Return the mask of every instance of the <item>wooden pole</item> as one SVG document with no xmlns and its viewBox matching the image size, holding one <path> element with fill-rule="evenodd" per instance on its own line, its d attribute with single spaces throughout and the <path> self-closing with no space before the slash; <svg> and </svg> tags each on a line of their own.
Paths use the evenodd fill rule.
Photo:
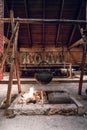
<svg viewBox="0 0 87 130">
<path fill-rule="evenodd" d="M 14 51 L 15 61 L 16 73 L 18 85 L 18 93 L 22 92 L 21 91 L 21 85 L 20 80 L 20 76 L 19 71 L 20 73 L 19 68 L 18 55 L 18 51 L 17 47 L 18 37 L 19 27 L 18 30 L 17 30 L 14 44 Z"/>
<path fill-rule="evenodd" d="M 18 93 L 21 93 L 21 88 L 20 77 L 19 64 L 18 59 L 18 55 L 16 53 L 16 62 L 15 60 L 16 64 L 16 73 L 17 77 L 18 89 Z"/>
<path fill-rule="evenodd" d="M 69 50 L 75 47 L 84 43 L 83 39 L 81 37 L 81 39 L 77 41 L 67 48 L 69 49 Z"/>
<path fill-rule="evenodd" d="M 82 89 L 83 79 L 84 73 L 84 69 L 86 57 L 86 45 L 83 45 L 83 52 L 82 59 L 81 68 L 81 72 L 80 76 L 79 85 L 78 94 L 81 95 Z"/>
<path fill-rule="evenodd" d="M 12 59 L 13 57 L 10 68 L 9 81 L 7 93 L 6 107 L 7 108 L 10 106 L 11 102 L 11 93 L 12 89 L 13 77 L 14 69 L 15 61 L 14 57 L 15 59 L 15 51 L 14 47 L 15 49 L 15 44 L 13 44 Z M 12 35 L 14 32 L 14 28 L 15 26 L 14 21 L 14 17 L 13 19 L 14 15 L 13 11 L 10 11 L 11 22 L 12 28 Z M 15 37 L 15 42 L 13 43 L 16 43 L 17 39 L 17 34 L 16 36 L 17 33 L 18 27 L 16 31 L 15 34 L 16 32 Z M 13 40 L 14 40 L 14 39 L 13 38 Z M 9 50 L 8 49 L 8 51 L 9 51 Z"/>
<path fill-rule="evenodd" d="M 2 61 L 0 67 L 0 71 L 2 71 L 3 67 L 4 64 L 7 57 L 7 55 L 9 51 L 11 44 L 12 43 L 15 36 L 15 34 L 19 25 L 19 23 L 16 23 L 13 33 L 9 41 L 6 51 L 5 50 L 4 54 L 2 58 Z"/>
<path fill-rule="evenodd" d="M 77 62 L 74 55 L 72 54 L 74 53 L 70 53 L 72 52 L 68 49 L 66 50 L 69 52 L 70 56 L 74 62 L 75 63 L 77 64 Z"/>
<path fill-rule="evenodd" d="M 77 20 L 63 19 L 37 19 L 23 18 L 14 18 L 15 24 L 17 22 L 23 24 L 28 24 L 26 23 L 31 24 L 44 24 L 42 23 L 47 24 L 69 24 L 73 25 L 78 24 L 76 25 L 80 24 L 83 25 L 81 24 L 86 24 L 87 22 L 86 20 Z M 0 23 L 11 23 L 11 18 L 0 18 Z"/>
<path fill-rule="evenodd" d="M 14 13 L 13 10 L 10 10 L 10 14 L 11 22 L 12 33 L 13 33 L 15 25 L 14 17 Z M 13 61 L 15 58 L 15 52 L 14 48 L 15 44 L 15 41 L 13 41 L 13 46 L 12 55 Z M 16 78 L 16 74 L 15 61 L 12 62 L 14 62 L 13 67 L 14 69 L 13 74 L 13 78 Z M 16 33 L 15 35 L 15 40 L 16 38 Z M 18 31 L 18 28 L 17 29 Z M 17 34 L 17 31 L 16 32 Z"/>
<path fill-rule="evenodd" d="M 83 80 L 84 73 L 84 69 L 86 58 L 86 53 L 87 47 L 86 49 L 87 41 L 87 37 L 85 33 L 84 35 L 84 31 L 82 27 L 80 30 L 80 32 L 81 34 L 84 42 L 83 47 L 83 52 L 81 66 L 81 72 L 80 76 L 79 85 L 78 94 L 81 95 L 82 88 Z"/>
<path fill-rule="evenodd" d="M 80 32 L 82 36 L 84 42 L 83 47 L 83 53 L 81 67 L 81 71 L 79 85 L 78 94 L 81 95 L 82 89 L 83 80 L 84 72 L 84 68 L 86 59 L 86 55 L 87 47 L 86 48 L 87 44 L 87 23 L 85 24 L 86 28 L 86 32 L 85 33 L 82 27 L 80 30 Z M 86 21 L 87 19 L 87 0 L 86 1 Z"/>
<path fill-rule="evenodd" d="M 12 61 L 10 68 L 9 83 L 8 84 L 7 94 L 6 107 L 7 109 L 10 105 L 11 101 L 11 96 L 12 86 L 13 80 L 12 82 L 13 76 L 13 71 L 14 71 L 13 67 L 13 63 Z"/>
<path fill-rule="evenodd" d="M 9 80 L 7 94 L 6 107 L 7 109 L 10 105 L 11 101 L 11 94 L 13 81 L 14 65 L 14 44 L 13 44 L 12 57 L 13 58 L 11 62 L 10 69 Z M 12 11 L 10 11 L 11 24 L 12 30 L 12 35 L 13 33 L 15 24 L 14 23 L 14 17 L 13 19 L 14 15 L 14 12 Z"/>
</svg>

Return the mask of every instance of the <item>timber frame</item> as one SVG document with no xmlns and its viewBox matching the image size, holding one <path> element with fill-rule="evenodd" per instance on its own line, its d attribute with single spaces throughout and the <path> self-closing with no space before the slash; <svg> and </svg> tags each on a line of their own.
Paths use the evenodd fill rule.
<svg viewBox="0 0 87 130">
<path fill-rule="evenodd" d="M 17 44 L 18 38 L 19 25 L 22 24 L 28 24 L 26 23 L 33 24 L 70 24 L 74 25 L 76 24 L 78 25 L 87 24 L 87 21 L 83 20 L 74 20 L 58 19 L 26 19 L 18 18 L 14 18 L 14 13 L 11 9 L 10 14 L 10 18 L 0 18 L 0 23 L 11 23 L 12 33 L 10 40 L 7 38 L 6 37 L 4 38 L 5 42 L 9 43 L 8 44 L 7 48 L 4 54 L 3 53 L 2 61 L 0 69 L 0 72 L 3 68 L 4 64 L 7 57 L 7 55 L 9 51 L 11 44 L 13 44 L 13 49 L 12 54 L 13 58 L 10 68 L 9 82 L 8 87 L 7 96 L 6 107 L 10 107 L 9 106 L 11 102 L 11 98 L 12 84 L 13 77 L 14 67 L 16 68 L 16 73 L 18 84 L 18 93 L 22 92 L 21 91 L 21 86 L 19 72 L 18 54 Z M 83 80 L 84 69 L 82 66 L 79 85 L 78 95 L 79 94 L 81 95 L 82 84 Z M 82 61 L 82 65 L 83 66 L 85 62 L 86 52 L 85 46 L 87 43 L 87 38 L 85 42 L 83 38 L 84 44 L 83 54 Z M 83 35 L 83 32 L 80 33 Z"/>
</svg>

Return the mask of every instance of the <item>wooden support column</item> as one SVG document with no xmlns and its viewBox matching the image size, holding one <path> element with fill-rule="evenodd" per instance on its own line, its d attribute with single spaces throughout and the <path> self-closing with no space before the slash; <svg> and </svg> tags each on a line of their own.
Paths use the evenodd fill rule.
<svg viewBox="0 0 87 130">
<path fill-rule="evenodd" d="M 83 52 L 81 66 L 81 72 L 80 76 L 79 85 L 78 94 L 81 95 L 82 88 L 83 80 L 84 73 L 84 69 L 86 58 L 86 54 L 87 46 L 86 48 L 87 42 L 87 37 L 85 33 L 84 35 L 84 31 L 82 27 L 80 30 L 84 43 L 83 44 Z"/>
<path fill-rule="evenodd" d="M 86 30 L 84 31 L 82 27 L 80 30 L 80 32 L 82 36 L 84 42 L 83 47 L 83 53 L 81 67 L 81 71 L 79 85 L 78 94 L 81 95 L 82 89 L 83 79 L 84 73 L 84 69 L 86 58 L 87 44 L 87 23 L 85 24 L 86 26 Z M 86 21 L 87 19 L 87 0 L 86 1 Z"/>
<path fill-rule="evenodd" d="M 10 67 L 9 81 L 8 85 L 7 96 L 6 107 L 7 109 L 10 105 L 11 101 L 11 94 L 13 81 L 14 65 L 14 44 L 13 44 L 12 57 L 12 61 Z M 11 25 L 12 29 L 12 33 L 13 35 L 14 25 L 15 27 L 14 22 L 14 15 L 13 11 L 10 11 Z"/>
<path fill-rule="evenodd" d="M 10 69 L 9 82 L 8 86 L 7 95 L 6 107 L 7 109 L 10 105 L 11 101 L 11 94 L 12 88 L 13 78 L 14 66 L 14 64 L 16 68 L 16 72 L 18 84 L 18 93 L 22 92 L 21 91 L 20 78 L 19 73 L 19 69 L 18 58 L 16 44 L 17 46 L 18 33 L 18 29 L 15 36 L 14 44 L 15 46 L 14 45 L 14 50 L 15 54 L 14 52 L 14 57 L 11 64 Z"/>
<path fill-rule="evenodd" d="M 15 26 L 15 21 L 14 21 L 14 13 L 13 10 L 10 10 L 10 18 L 11 18 L 11 28 L 12 28 L 12 34 Z M 15 59 L 15 50 L 14 51 L 15 41 L 13 41 L 12 59 L 13 58 L 13 60 Z M 15 61 L 13 61 L 14 63 L 13 64 L 14 71 L 13 71 L 13 78 L 16 78 L 16 68 L 15 68 Z M 16 39 L 16 34 L 15 34 L 15 39 Z M 16 32 L 16 33 L 18 33 Z M 18 30 L 18 29 L 17 29 Z"/>
<path fill-rule="evenodd" d="M 19 27 L 18 30 L 17 30 L 14 44 L 14 48 L 15 60 L 16 73 L 18 86 L 18 93 L 22 92 L 21 91 L 21 87 L 20 79 L 20 75 L 19 71 L 20 73 L 19 68 L 18 55 L 17 42 L 18 44 L 18 37 Z"/>
<path fill-rule="evenodd" d="M 81 66 L 81 71 L 79 84 L 78 94 L 81 95 L 82 87 L 83 82 L 84 70 L 85 63 L 86 57 L 86 45 L 83 45 L 83 53 Z"/>
<path fill-rule="evenodd" d="M 8 85 L 7 96 L 6 104 L 6 108 L 8 108 L 10 106 L 11 100 L 11 95 L 12 87 L 13 79 L 12 81 L 13 77 L 13 73 L 14 69 L 13 67 L 14 65 L 13 60 L 10 67 L 10 70 L 9 81 Z"/>
<path fill-rule="evenodd" d="M 7 95 L 6 108 L 8 108 L 10 106 L 11 102 L 11 93 L 12 89 L 13 77 L 14 70 L 14 66 L 18 66 L 16 65 L 17 63 L 16 64 L 17 60 L 14 59 L 16 59 L 17 47 L 18 33 L 19 28 L 18 27 L 15 33 L 15 38 L 12 40 L 14 41 L 13 45 L 12 56 L 12 60 L 10 68 L 9 82 L 8 86 Z M 14 17 L 13 11 L 10 11 L 11 22 L 12 28 L 12 35 L 14 32 L 14 26 L 15 28 L 14 19 L 13 15 Z M 19 79 L 19 77 L 17 76 L 18 77 L 18 91 L 21 92 L 21 88 L 19 82 L 20 84 Z M 17 73 L 19 72 L 16 71 L 16 74 L 19 75 Z M 17 71 L 18 69 L 17 68 L 19 67 L 16 67 Z M 8 51 L 9 51 L 9 50 L 8 49 Z"/>
</svg>

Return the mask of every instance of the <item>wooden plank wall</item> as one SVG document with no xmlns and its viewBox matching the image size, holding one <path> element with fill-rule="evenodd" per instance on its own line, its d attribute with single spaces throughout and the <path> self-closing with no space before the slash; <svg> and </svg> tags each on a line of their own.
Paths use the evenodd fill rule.
<svg viewBox="0 0 87 130">
<path fill-rule="evenodd" d="M 60 53 L 61 53 L 62 50 L 60 46 L 60 48 L 55 48 L 51 47 L 49 48 L 45 48 L 45 50 L 43 51 L 42 48 L 29 48 L 31 49 L 27 48 L 20 48 L 20 62 L 22 63 L 23 54 L 28 53 L 26 54 L 31 54 L 33 56 L 38 53 L 42 53 L 40 54 L 43 55 L 43 52 L 45 53 L 45 55 L 50 52 L 53 56 L 55 61 L 54 64 L 58 63 L 57 61 L 56 63 L 56 58 L 58 58 Z M 81 47 L 79 48 L 74 48 L 70 50 L 67 50 L 67 48 L 64 48 L 64 61 L 70 63 L 74 64 L 78 64 L 81 63 L 82 57 L 82 48 Z M 87 63 L 87 60 L 86 61 Z"/>
</svg>

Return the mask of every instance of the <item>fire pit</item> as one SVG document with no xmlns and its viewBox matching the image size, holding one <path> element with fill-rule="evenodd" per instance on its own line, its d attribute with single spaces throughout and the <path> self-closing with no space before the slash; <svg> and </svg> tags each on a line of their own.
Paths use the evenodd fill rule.
<svg viewBox="0 0 87 130">
<path fill-rule="evenodd" d="M 24 92 L 19 95 L 18 96 L 12 103 L 10 107 L 8 109 L 9 116 L 12 115 L 17 115 L 21 114 L 28 115 L 52 115 L 56 114 L 67 115 L 78 115 L 76 114 L 82 115 L 84 113 L 84 109 L 83 105 L 79 102 L 73 97 L 69 95 L 66 91 L 49 91 L 37 90 L 33 90 L 33 88 L 30 88 L 29 92 Z"/>
</svg>

